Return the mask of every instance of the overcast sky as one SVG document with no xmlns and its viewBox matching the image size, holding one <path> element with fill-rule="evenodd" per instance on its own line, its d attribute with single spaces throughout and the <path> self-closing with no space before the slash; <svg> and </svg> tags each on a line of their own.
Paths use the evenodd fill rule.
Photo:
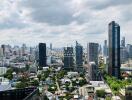
<svg viewBox="0 0 132 100">
<path fill-rule="evenodd" d="M 53 46 L 58 47 L 62 47 L 75 44 L 76 40 L 84 46 L 86 46 L 87 41 L 88 42 L 94 42 L 103 43 L 104 40 L 107 39 L 108 33 L 108 23 L 113 20 L 120 24 L 121 28 L 121 36 L 125 36 L 126 38 L 126 42 L 132 44 L 132 0 L 0 0 L 0 44 L 13 44 L 13 45 L 25 43 L 32 46 L 36 45 L 40 42 L 53 43 Z"/>
</svg>

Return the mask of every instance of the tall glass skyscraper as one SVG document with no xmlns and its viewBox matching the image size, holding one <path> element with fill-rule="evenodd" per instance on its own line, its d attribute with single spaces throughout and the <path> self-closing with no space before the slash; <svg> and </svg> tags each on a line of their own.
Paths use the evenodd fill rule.
<svg viewBox="0 0 132 100">
<path fill-rule="evenodd" d="M 83 48 L 76 40 L 76 45 L 75 49 L 76 53 L 76 66 L 78 67 L 82 67 L 83 63 Z"/>
<path fill-rule="evenodd" d="M 125 37 L 122 37 L 121 44 L 122 47 L 125 47 Z"/>
<path fill-rule="evenodd" d="M 109 45 L 109 62 L 108 73 L 111 75 L 117 77 L 115 78 L 120 78 L 120 28 L 119 24 L 115 23 L 115 21 L 113 21 L 109 23 L 108 27 L 109 27 L 108 31 Z"/>
<path fill-rule="evenodd" d="M 98 65 L 98 54 L 99 44 L 97 43 L 88 43 L 87 46 L 87 51 L 88 63 L 91 62 L 95 62 L 96 65 Z"/>
<path fill-rule="evenodd" d="M 107 40 L 104 41 L 103 52 L 103 56 L 106 57 L 108 56 L 108 49 Z"/>
<path fill-rule="evenodd" d="M 39 43 L 39 67 L 44 67 L 48 64 L 46 64 L 47 60 L 46 53 L 46 43 Z"/>
<path fill-rule="evenodd" d="M 74 58 L 73 47 L 65 47 L 64 50 L 64 69 L 67 70 L 74 70 Z"/>
</svg>

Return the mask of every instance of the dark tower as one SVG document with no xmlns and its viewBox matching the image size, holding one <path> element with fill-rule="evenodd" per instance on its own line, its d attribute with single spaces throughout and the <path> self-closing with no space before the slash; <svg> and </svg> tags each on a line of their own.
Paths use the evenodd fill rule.
<svg viewBox="0 0 132 100">
<path fill-rule="evenodd" d="M 82 67 L 83 65 L 83 48 L 76 40 L 76 48 L 75 46 L 76 54 L 76 66 L 78 67 Z"/>
<path fill-rule="evenodd" d="M 113 22 L 109 23 L 109 31 L 108 29 L 109 37 L 108 35 L 109 41 L 109 64 L 108 73 L 111 75 L 117 77 L 115 78 L 120 78 L 120 28 L 119 24 L 115 23 L 115 21 L 111 21 Z"/>
<path fill-rule="evenodd" d="M 39 43 L 39 67 L 44 67 L 48 64 L 46 64 L 47 59 L 46 54 L 46 43 Z"/>
<path fill-rule="evenodd" d="M 69 70 L 73 70 L 74 68 L 74 58 L 73 47 L 65 47 L 64 50 L 64 69 Z"/>
</svg>

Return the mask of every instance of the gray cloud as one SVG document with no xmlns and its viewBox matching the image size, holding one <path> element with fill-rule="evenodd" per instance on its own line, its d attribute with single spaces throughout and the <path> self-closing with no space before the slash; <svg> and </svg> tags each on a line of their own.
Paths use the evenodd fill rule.
<svg viewBox="0 0 132 100">
<path fill-rule="evenodd" d="M 95 0 L 95 2 L 92 2 L 92 5 L 91 8 L 98 10 L 105 9 L 109 7 L 119 6 L 119 5 L 129 5 L 129 4 L 132 4 L 132 0 L 103 0 L 103 2 L 101 2 L 100 0 L 98 2 Z M 94 3 L 94 4 L 93 3 Z M 96 3 L 96 4 L 95 3 Z M 95 4 L 95 5 L 94 5 Z"/>
<path fill-rule="evenodd" d="M 71 8 L 70 10 L 69 3 L 70 0 L 28 0 L 24 2 L 22 2 L 22 5 L 26 7 L 31 8 L 31 14 L 32 18 L 34 21 L 42 23 L 43 21 L 43 23 L 47 23 L 53 25 L 63 25 L 68 24 L 73 20 L 74 20 L 73 16 L 71 15 L 73 15 L 73 11 Z"/>
</svg>

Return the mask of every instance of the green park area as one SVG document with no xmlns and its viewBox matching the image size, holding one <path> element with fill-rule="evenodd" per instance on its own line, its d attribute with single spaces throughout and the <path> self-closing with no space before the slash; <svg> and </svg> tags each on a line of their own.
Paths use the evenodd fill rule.
<svg viewBox="0 0 132 100">
<path fill-rule="evenodd" d="M 132 79 L 123 79 L 123 80 L 115 78 L 115 77 L 110 76 L 106 74 L 105 73 L 104 78 L 105 80 L 110 87 L 114 94 L 118 94 L 120 89 L 122 89 L 126 87 L 128 85 L 132 85 Z"/>
</svg>

